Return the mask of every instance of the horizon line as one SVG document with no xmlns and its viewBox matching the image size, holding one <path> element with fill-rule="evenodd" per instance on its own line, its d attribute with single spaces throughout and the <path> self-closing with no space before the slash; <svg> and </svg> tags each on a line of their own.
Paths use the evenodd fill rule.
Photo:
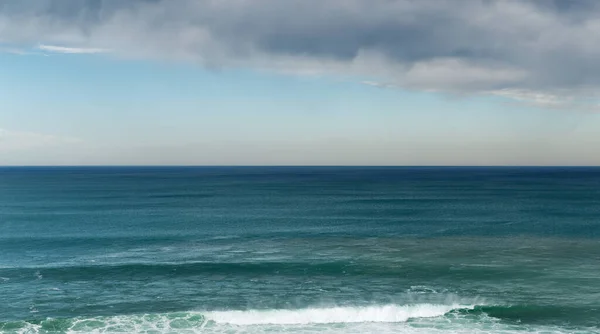
<svg viewBox="0 0 600 334">
<path fill-rule="evenodd" d="M 184 165 L 168 164 L 158 165 L 126 164 L 122 165 L 118 164 L 107 164 L 103 165 L 0 165 L 0 168 L 145 168 L 235 168 L 263 168 L 267 167 L 271 168 L 275 167 L 280 168 L 600 168 L 600 165 L 282 165 L 209 165 Z"/>
</svg>

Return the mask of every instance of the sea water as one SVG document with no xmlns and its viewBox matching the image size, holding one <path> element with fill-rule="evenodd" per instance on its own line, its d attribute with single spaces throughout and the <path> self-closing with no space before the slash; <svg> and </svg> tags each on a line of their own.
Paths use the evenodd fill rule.
<svg viewBox="0 0 600 334">
<path fill-rule="evenodd" d="M 0 333 L 531 333 L 600 333 L 600 168 L 424 168 L 300 167 L 85 167 L 41 168 L 0 168 Z"/>
</svg>

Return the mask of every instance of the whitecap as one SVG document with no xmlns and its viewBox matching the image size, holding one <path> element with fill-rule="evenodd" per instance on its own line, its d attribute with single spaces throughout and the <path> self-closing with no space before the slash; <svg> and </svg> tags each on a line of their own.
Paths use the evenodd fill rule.
<svg viewBox="0 0 600 334">
<path fill-rule="evenodd" d="M 294 310 L 258 310 L 206 312 L 207 319 L 220 323 L 236 325 L 264 325 L 269 324 L 280 325 L 320 324 L 343 323 L 357 323 L 380 322 L 388 323 L 403 322 L 415 318 L 426 318 L 442 316 L 455 309 L 472 309 L 475 305 L 461 305 L 457 304 L 449 305 L 424 304 L 406 305 L 391 305 L 354 307 L 309 308 Z"/>
</svg>

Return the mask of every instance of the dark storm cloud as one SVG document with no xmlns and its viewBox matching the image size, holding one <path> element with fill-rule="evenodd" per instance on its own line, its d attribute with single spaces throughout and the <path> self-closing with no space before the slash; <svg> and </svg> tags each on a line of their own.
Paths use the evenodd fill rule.
<svg viewBox="0 0 600 334">
<path fill-rule="evenodd" d="M 447 0 L 127 0 L 10 0 L 0 2 L 0 42 L 13 45 L 36 43 L 79 48 L 111 49 L 116 55 L 186 60 L 212 66 L 234 66 L 302 73 L 324 73 L 364 77 L 381 82 L 381 85 L 460 93 L 496 92 L 501 95 L 557 107 L 575 96 L 589 96 L 600 83 L 600 5 L 597 1 L 541 0 L 502 1 Z"/>
</svg>

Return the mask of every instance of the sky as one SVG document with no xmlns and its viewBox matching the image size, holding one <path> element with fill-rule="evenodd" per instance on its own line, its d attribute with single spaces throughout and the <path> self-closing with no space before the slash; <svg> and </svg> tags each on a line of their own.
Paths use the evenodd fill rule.
<svg viewBox="0 0 600 334">
<path fill-rule="evenodd" d="M 0 0 L 0 165 L 558 165 L 600 165 L 600 2 L 593 0 L 418 0 Z"/>
</svg>

